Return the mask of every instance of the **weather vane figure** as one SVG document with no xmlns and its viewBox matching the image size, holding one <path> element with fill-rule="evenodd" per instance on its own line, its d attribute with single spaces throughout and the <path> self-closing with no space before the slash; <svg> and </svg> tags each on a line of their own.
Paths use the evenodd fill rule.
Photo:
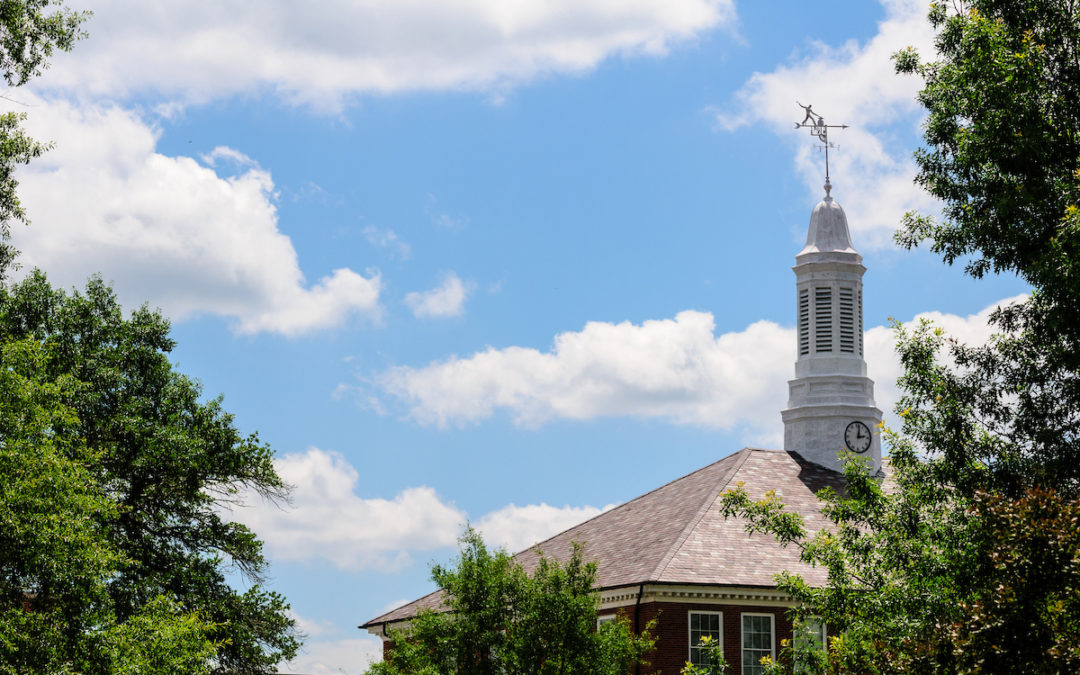
<svg viewBox="0 0 1080 675">
<path fill-rule="evenodd" d="M 828 139 L 828 129 L 833 128 L 846 129 L 849 125 L 826 125 L 824 118 L 812 110 L 812 105 L 803 105 L 796 100 L 797 105 L 805 110 L 804 120 L 795 123 L 795 129 L 807 128 L 810 134 L 818 138 L 824 146 L 826 169 L 826 182 L 825 187 L 827 195 L 831 188 L 829 176 L 829 148 L 837 148 Z"/>
</svg>

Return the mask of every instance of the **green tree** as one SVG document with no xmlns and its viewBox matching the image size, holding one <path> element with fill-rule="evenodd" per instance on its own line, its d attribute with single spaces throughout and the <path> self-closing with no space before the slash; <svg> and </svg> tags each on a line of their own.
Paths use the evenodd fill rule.
<svg viewBox="0 0 1080 675">
<path fill-rule="evenodd" d="M 919 100 L 926 109 L 925 147 L 917 151 L 918 183 L 943 203 L 941 218 L 909 213 L 896 238 L 905 247 L 926 243 L 949 264 L 963 260 L 966 272 L 977 279 L 991 272 L 1015 273 L 1032 286 L 1028 300 L 997 310 L 991 319 L 999 333 L 985 346 L 963 346 L 928 324 L 898 331 L 898 351 L 903 366 L 900 434 L 890 434 L 893 487 L 886 490 L 857 463 L 847 466 L 848 493 L 820 495 L 832 528 L 809 538 L 800 519 L 773 498 L 752 503 L 740 489 L 724 496 L 725 512 L 750 517 L 750 529 L 774 533 L 780 541 L 801 547 L 803 560 L 828 568 L 828 586 L 811 589 L 797 576 L 781 575 L 778 583 L 798 601 L 796 617 L 824 617 L 832 634 L 824 668 L 832 672 L 1076 672 L 1080 667 L 1080 613 L 1077 570 L 1080 553 L 1080 334 L 1080 101 L 1080 11 L 1072 0 L 975 0 L 931 6 L 929 18 L 936 30 L 936 58 L 925 61 L 911 48 L 896 55 L 897 70 L 924 78 Z"/>
<path fill-rule="evenodd" d="M 173 347 L 167 320 L 144 307 L 125 317 L 113 293 L 100 279 L 92 279 L 83 293 L 68 293 L 52 288 L 40 271 L 33 271 L 24 281 L 0 288 L 0 345 L 31 340 L 48 356 L 41 365 L 44 382 L 77 382 L 63 391 L 62 402 L 74 415 L 67 425 L 51 428 L 58 438 L 79 440 L 73 448 L 89 447 L 94 452 L 92 462 L 72 451 L 67 458 L 82 464 L 91 485 L 97 486 L 114 510 L 104 531 L 108 547 L 121 557 L 107 585 L 110 607 L 121 623 L 138 616 L 164 595 L 211 627 L 206 637 L 216 646 L 215 669 L 221 672 L 269 672 L 278 661 L 294 656 L 298 643 L 284 598 L 260 586 L 266 567 L 259 540 L 245 526 L 223 519 L 221 506 L 243 489 L 274 499 L 284 498 L 287 490 L 272 466 L 272 450 L 253 436 L 242 436 L 219 399 L 203 402 L 198 384 L 174 370 L 167 356 Z M 253 586 L 241 594 L 229 584 L 228 572 L 236 568 Z"/>
<path fill-rule="evenodd" d="M 139 673 L 145 675 L 182 672 L 203 673 L 217 648 L 208 637 L 212 627 L 199 616 L 161 595 L 124 621 L 116 616 L 108 592 L 108 582 L 123 563 L 123 557 L 109 544 L 107 531 L 119 512 L 86 467 L 99 459 L 73 430 L 78 426 L 77 416 L 64 402 L 80 384 L 70 377 L 48 378 L 47 371 L 48 352 L 33 340 L 6 341 L 0 350 L 0 673 Z"/>
<path fill-rule="evenodd" d="M 653 649 L 652 624 L 636 636 L 624 616 L 597 626 L 598 595 L 595 591 L 596 563 L 584 562 L 582 549 L 575 545 L 566 564 L 543 556 L 530 576 L 504 550 L 490 551 L 476 532 L 470 528 L 461 536 L 459 557 L 454 567 L 432 566 L 432 578 L 445 593 L 446 612 L 424 611 L 412 620 L 407 630 L 390 631 L 393 647 L 387 660 L 372 667 L 371 675 L 459 674 L 464 675 L 570 675 L 580 673 L 623 675 Z"/>
<path fill-rule="evenodd" d="M 18 284 L 4 284 L 17 254 L 9 243 L 11 222 L 28 222 L 16 193 L 15 169 L 48 149 L 21 130 L 22 114 L 0 114 L 0 358 L 34 353 L 32 379 L 13 365 L 4 375 L 24 378 L 12 391 L 49 392 L 49 407 L 15 406 L 0 432 L 1 469 L 11 480 L 1 506 L 12 538 L 0 540 L 0 568 L 5 599 L 0 656 L 12 672 L 269 672 L 278 661 L 293 656 L 299 644 L 283 598 L 260 587 L 266 565 L 258 539 L 244 527 L 221 518 L 221 506 L 243 489 L 279 500 L 287 491 L 271 465 L 272 451 L 254 436 L 242 436 L 218 399 L 203 403 L 198 384 L 174 371 L 167 355 L 173 347 L 167 320 L 144 307 L 126 319 L 112 292 L 99 278 L 91 280 L 84 294 L 54 290 L 38 270 Z M 66 9 L 60 0 L 5 0 L 0 3 L 0 70 L 9 87 L 19 87 L 44 70 L 55 50 L 69 50 L 84 34 L 79 27 L 89 14 Z M 243 594 L 231 588 L 226 574 L 235 568 L 253 585 Z"/>
</svg>

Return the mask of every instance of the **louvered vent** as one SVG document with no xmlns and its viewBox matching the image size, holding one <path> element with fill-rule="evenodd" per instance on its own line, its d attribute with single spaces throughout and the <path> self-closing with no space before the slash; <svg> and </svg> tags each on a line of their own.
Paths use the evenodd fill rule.
<svg viewBox="0 0 1080 675">
<path fill-rule="evenodd" d="M 798 304 L 798 327 L 799 355 L 805 355 L 809 354 L 810 348 L 809 323 L 809 289 L 799 289 Z"/>
<path fill-rule="evenodd" d="M 841 287 L 839 291 L 839 345 L 841 353 L 855 353 L 856 349 L 855 322 L 855 296 L 854 289 Z"/>
<path fill-rule="evenodd" d="M 857 296 L 857 323 L 858 331 L 857 335 L 858 345 L 858 352 L 860 356 L 863 356 L 863 339 L 864 335 L 863 320 L 862 297 L 862 289 L 860 286 Z"/>
<path fill-rule="evenodd" d="M 830 287 L 816 287 L 815 292 L 815 352 L 833 352 L 833 346 L 832 292 Z"/>
</svg>

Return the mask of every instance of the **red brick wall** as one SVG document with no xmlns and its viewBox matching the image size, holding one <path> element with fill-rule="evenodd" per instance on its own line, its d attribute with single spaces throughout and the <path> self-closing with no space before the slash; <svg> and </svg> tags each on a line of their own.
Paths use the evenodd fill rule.
<svg viewBox="0 0 1080 675">
<path fill-rule="evenodd" d="M 731 667 L 729 671 L 730 675 L 741 675 L 741 620 L 742 613 L 774 614 L 774 653 L 779 656 L 781 640 L 792 639 L 792 627 L 784 608 L 686 603 L 660 603 L 644 602 L 639 607 L 639 631 L 652 619 L 657 618 L 657 625 L 654 631 L 657 641 L 655 651 L 647 657 L 651 665 L 640 667 L 640 675 L 678 675 L 689 657 L 689 611 L 722 612 L 722 635 L 725 657 Z M 634 622 L 634 607 L 621 607 L 616 611 Z M 392 646 L 388 641 L 383 641 L 384 659 L 388 656 Z M 616 614 L 615 610 L 600 611 L 600 616 Z"/>
<path fill-rule="evenodd" d="M 722 612 L 722 636 L 724 655 L 731 667 L 730 675 L 741 675 L 742 669 L 741 637 L 742 633 L 741 617 L 742 613 L 774 614 L 774 654 L 779 656 L 781 640 L 792 638 L 792 627 L 787 617 L 785 608 L 685 603 L 643 603 L 640 607 L 640 629 L 650 620 L 657 618 L 655 633 L 657 637 L 656 649 L 648 658 L 651 666 L 640 668 L 641 675 L 652 674 L 677 675 L 684 666 L 689 656 L 689 611 Z M 633 611 L 631 607 L 627 617 L 633 620 Z"/>
</svg>

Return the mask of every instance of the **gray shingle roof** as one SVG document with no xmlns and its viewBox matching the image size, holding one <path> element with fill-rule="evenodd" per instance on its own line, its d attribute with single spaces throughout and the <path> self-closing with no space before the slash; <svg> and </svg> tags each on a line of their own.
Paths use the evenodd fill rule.
<svg viewBox="0 0 1080 675">
<path fill-rule="evenodd" d="M 727 586 L 774 586 L 773 575 L 784 570 L 799 573 L 811 584 L 824 583 L 825 571 L 802 564 L 797 549 L 780 547 L 771 536 L 747 535 L 743 519 L 725 519 L 719 512 L 719 494 L 742 483 L 751 498 L 760 499 L 770 489 L 792 510 L 802 514 L 810 532 L 824 527 L 815 493 L 825 487 L 842 490 L 843 475 L 803 460 L 795 453 L 747 448 L 603 513 L 513 556 L 528 571 L 537 564 L 540 550 L 548 557 L 563 560 L 569 556 L 572 542 L 582 542 L 586 558 L 597 561 L 600 589 L 650 582 L 700 584 Z M 442 591 L 438 591 L 373 619 L 361 627 L 406 619 L 426 608 L 440 609 Z"/>
</svg>

